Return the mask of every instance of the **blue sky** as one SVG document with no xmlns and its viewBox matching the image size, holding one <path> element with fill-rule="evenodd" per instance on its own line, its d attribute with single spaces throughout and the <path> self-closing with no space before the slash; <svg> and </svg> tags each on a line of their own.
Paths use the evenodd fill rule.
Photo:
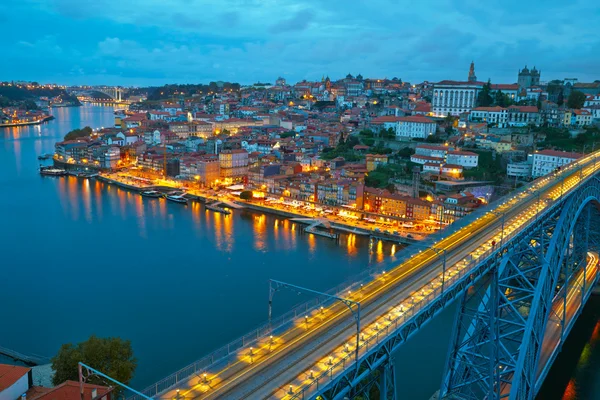
<svg viewBox="0 0 600 400">
<path fill-rule="evenodd" d="M 474 59 L 478 78 L 499 83 L 515 83 L 518 69 L 526 64 L 542 70 L 542 80 L 571 77 L 584 81 L 600 80 L 600 8 L 592 1 L 569 1 L 547 0 L 540 2 L 509 0 L 443 0 L 414 2 L 392 0 L 28 0 L 0 0 L 0 26 L 3 44 L 0 53 L 0 80 L 28 80 L 73 84 L 158 85 L 168 83 L 194 83 L 224 80 L 246 83 L 273 81 L 280 75 L 293 82 L 304 79 L 320 79 L 323 74 L 339 79 L 349 72 L 375 78 L 396 77 L 412 82 L 425 80 L 466 79 L 469 63 Z"/>
</svg>

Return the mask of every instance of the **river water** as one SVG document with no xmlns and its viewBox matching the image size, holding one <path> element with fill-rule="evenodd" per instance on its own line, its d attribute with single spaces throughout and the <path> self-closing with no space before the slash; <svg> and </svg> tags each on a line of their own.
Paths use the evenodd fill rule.
<svg viewBox="0 0 600 400">
<path fill-rule="evenodd" d="M 17 351 L 52 356 L 63 343 L 83 341 L 90 335 L 117 336 L 131 340 L 139 364 L 132 385 L 138 389 L 146 386 L 249 331 L 266 320 L 267 315 L 268 279 L 273 278 L 320 290 L 333 287 L 367 268 L 382 269 L 396 259 L 389 245 L 379 245 L 369 254 L 368 241 L 360 237 L 342 235 L 338 242 L 301 233 L 300 227 L 276 217 L 238 210 L 229 216 L 205 211 L 200 204 L 182 205 L 150 199 L 92 180 L 41 177 L 37 172 L 39 154 L 53 152 L 54 146 L 69 130 L 88 125 L 94 127 L 111 126 L 114 120 L 113 107 L 88 105 L 82 107 L 53 109 L 54 121 L 41 125 L 0 130 L 0 240 L 2 251 L 0 273 L 0 345 Z M 407 399 L 427 399 L 439 386 L 454 314 L 452 306 L 430 324 L 395 355 L 398 391 Z M 562 353 L 575 355 L 573 360 L 559 358 L 556 367 L 562 383 L 550 388 L 544 399 L 574 393 L 569 399 L 588 399 L 590 391 L 598 389 L 600 357 L 600 347 L 596 346 L 598 313 L 587 311 L 573 331 L 574 347 Z M 283 292 L 276 297 L 275 312 L 282 312 L 306 298 Z M 588 360 L 581 366 L 581 356 Z"/>
</svg>

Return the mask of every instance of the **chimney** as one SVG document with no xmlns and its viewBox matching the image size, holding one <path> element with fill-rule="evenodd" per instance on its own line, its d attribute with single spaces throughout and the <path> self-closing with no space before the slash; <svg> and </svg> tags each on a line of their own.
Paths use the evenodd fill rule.
<svg viewBox="0 0 600 400">
<path fill-rule="evenodd" d="M 92 400 L 96 398 L 97 396 L 97 389 L 95 388 L 92 389 L 91 398 Z"/>
<path fill-rule="evenodd" d="M 21 400 L 26 400 L 26 393 L 23 393 L 21 396 Z"/>
</svg>

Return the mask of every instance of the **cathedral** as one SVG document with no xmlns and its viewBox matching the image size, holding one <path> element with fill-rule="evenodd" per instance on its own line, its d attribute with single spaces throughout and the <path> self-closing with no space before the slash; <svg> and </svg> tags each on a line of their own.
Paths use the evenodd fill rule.
<svg viewBox="0 0 600 400">
<path fill-rule="evenodd" d="M 525 65 L 525 68 L 519 71 L 518 76 L 518 84 L 520 88 L 524 89 L 528 88 L 532 86 L 539 86 L 541 71 L 537 70 L 535 65 L 531 71 Z"/>
</svg>

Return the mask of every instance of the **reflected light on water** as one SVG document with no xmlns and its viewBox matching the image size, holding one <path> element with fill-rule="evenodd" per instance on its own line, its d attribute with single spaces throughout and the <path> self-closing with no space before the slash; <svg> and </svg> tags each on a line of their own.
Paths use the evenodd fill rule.
<svg viewBox="0 0 600 400">
<path fill-rule="evenodd" d="M 254 215 L 253 221 L 254 243 L 254 247 L 256 250 L 265 251 L 266 249 L 266 216 L 263 214 L 259 215 Z"/>
<path fill-rule="evenodd" d="M 383 247 L 383 242 L 380 240 L 378 240 L 376 251 L 376 261 L 379 263 L 383 261 L 385 256 L 384 254 Z"/>
</svg>

